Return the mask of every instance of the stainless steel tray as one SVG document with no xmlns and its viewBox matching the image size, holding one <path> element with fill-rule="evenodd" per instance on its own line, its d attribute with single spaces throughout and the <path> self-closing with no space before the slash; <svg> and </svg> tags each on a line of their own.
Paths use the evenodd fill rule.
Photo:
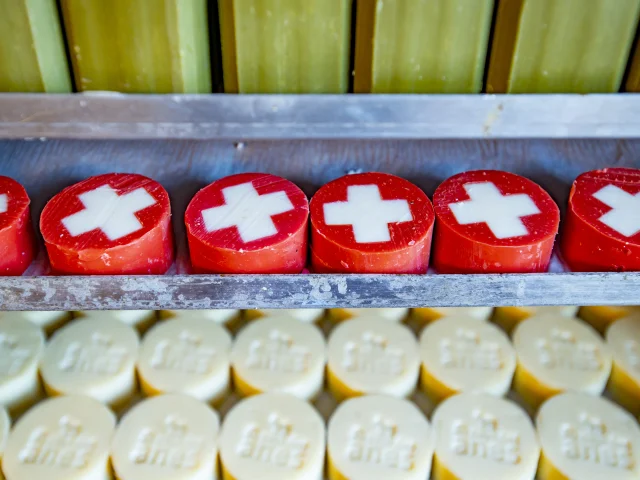
<svg viewBox="0 0 640 480">
<path fill-rule="evenodd" d="M 325 182 L 351 171 L 380 170 L 406 177 L 431 194 L 439 182 L 457 172 L 478 168 L 499 168 L 522 174 L 544 186 L 562 207 L 573 180 L 580 172 L 606 166 L 640 166 L 640 95 L 396 96 L 245 96 L 223 95 L 195 96 L 135 96 L 103 93 L 87 95 L 0 95 L 0 173 L 20 180 L 32 196 L 34 220 L 48 199 L 65 186 L 91 175 L 115 170 L 143 173 L 161 182 L 171 193 L 180 264 L 186 257 L 181 216 L 192 194 L 215 178 L 242 171 L 266 171 L 290 178 L 310 195 Z M 354 307 L 594 304 L 640 304 L 640 273 L 570 274 L 557 267 L 553 273 L 530 275 L 435 275 L 417 276 L 383 275 L 207 276 L 181 275 L 179 266 L 163 277 L 70 277 L 27 276 L 0 279 L 0 309 L 233 308 Z"/>
</svg>

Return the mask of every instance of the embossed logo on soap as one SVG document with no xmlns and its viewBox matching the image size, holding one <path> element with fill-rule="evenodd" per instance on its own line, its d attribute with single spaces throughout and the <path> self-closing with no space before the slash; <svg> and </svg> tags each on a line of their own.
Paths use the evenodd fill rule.
<svg viewBox="0 0 640 480">
<path fill-rule="evenodd" d="M 405 370 L 405 355 L 402 349 L 390 345 L 386 337 L 374 332 L 366 331 L 358 341 L 347 342 L 344 347 L 343 352 L 343 366 L 348 372 L 390 376 L 402 374 Z"/>
<path fill-rule="evenodd" d="M 184 330 L 179 334 L 177 339 L 169 339 L 160 341 L 155 347 L 150 362 L 150 364 L 153 369 L 166 371 L 204 375 L 209 373 L 213 370 L 216 354 L 215 348 L 203 345 L 203 340 L 201 336 L 187 330 Z"/>
<path fill-rule="evenodd" d="M 601 465 L 622 470 L 633 469 L 635 465 L 634 454 L 631 441 L 624 435 L 611 430 L 600 417 L 583 412 L 579 414 L 577 423 L 564 422 L 560 425 L 561 449 L 564 456 L 572 460 Z"/>
<path fill-rule="evenodd" d="M 497 417 L 488 412 L 478 409 L 473 409 L 470 419 L 456 419 L 451 426 L 451 450 L 457 455 L 478 458 L 504 464 L 517 464 L 520 460 L 520 437 L 517 432 L 502 427 Z"/>
<path fill-rule="evenodd" d="M 352 462 L 383 467 L 394 470 L 411 471 L 414 467 L 417 443 L 412 439 L 399 433 L 397 425 L 392 420 L 377 414 L 368 425 L 357 424 L 350 429 L 346 453 L 347 458 Z"/>
<path fill-rule="evenodd" d="M 178 470 L 194 469 L 198 466 L 203 452 L 205 440 L 201 436 L 191 433 L 185 420 L 175 415 L 168 415 L 160 428 L 150 427 L 144 429 L 140 432 L 130 453 L 130 460 L 136 464 Z"/>
<path fill-rule="evenodd" d="M 19 373 L 20 371 L 29 360 L 31 356 L 30 350 L 21 346 L 17 336 L 6 333 L 0 333 L 0 376 L 13 376 Z"/>
<path fill-rule="evenodd" d="M 246 362 L 246 366 L 251 369 L 262 370 L 268 370 L 273 372 L 286 373 L 305 373 L 310 369 L 311 354 L 308 348 L 301 345 L 297 345 L 289 334 L 276 329 L 269 331 L 268 336 L 264 339 L 257 339 L 251 342 Z"/>
<path fill-rule="evenodd" d="M 33 430 L 26 443 L 18 453 L 19 460 L 22 464 L 79 470 L 88 466 L 98 443 L 97 438 L 84 432 L 80 421 L 70 416 L 61 417 L 55 429 L 51 429 L 44 427 L 39 427 Z"/>
<path fill-rule="evenodd" d="M 603 361 L 601 352 L 598 346 L 592 343 L 579 340 L 569 331 L 557 328 L 552 328 L 549 338 L 543 338 L 537 339 L 536 344 L 540 363 L 545 367 L 551 369 L 565 369 L 589 371 L 597 371 L 603 368 Z"/>
<path fill-rule="evenodd" d="M 292 424 L 276 412 L 269 415 L 266 427 L 251 425 L 246 428 L 236 449 L 239 456 L 256 461 L 289 470 L 295 470 L 303 468 L 309 446 L 309 441 L 301 435 L 294 432 Z"/>
<path fill-rule="evenodd" d="M 503 355 L 502 350 L 496 342 L 486 341 L 481 338 L 478 332 L 470 329 L 462 328 L 458 328 L 452 338 L 445 338 L 440 341 L 439 347 L 439 359 L 441 364 L 446 368 L 481 370 L 490 370 L 497 371 L 503 368 Z"/>
<path fill-rule="evenodd" d="M 86 344 L 79 342 L 73 342 L 68 345 L 63 355 L 62 359 L 58 362 L 58 366 L 62 371 L 75 374 L 82 373 L 101 375 L 114 375 L 120 373 L 124 369 L 127 358 L 127 350 L 123 347 L 115 344 L 111 336 L 103 333 L 96 332 L 92 334 L 90 341 Z"/>
</svg>

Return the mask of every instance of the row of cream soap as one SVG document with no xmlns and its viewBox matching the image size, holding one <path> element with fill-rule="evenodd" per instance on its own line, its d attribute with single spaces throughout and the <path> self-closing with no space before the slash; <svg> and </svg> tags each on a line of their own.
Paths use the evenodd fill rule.
<svg viewBox="0 0 640 480">
<path fill-rule="evenodd" d="M 184 393 L 214 404 L 222 400 L 230 388 L 230 365 L 237 391 L 242 395 L 273 391 L 289 393 L 304 399 L 314 399 L 322 389 L 326 363 L 329 388 L 337 399 L 376 393 L 405 397 L 413 393 L 421 371 L 423 391 L 436 403 L 458 392 L 481 392 L 503 397 L 508 392 L 515 372 L 514 388 L 534 409 L 548 397 L 566 390 L 581 391 L 597 395 L 604 390 L 612 366 L 611 351 L 595 331 L 581 320 L 548 315 L 534 316 L 520 323 L 514 333 L 514 349 L 506 334 L 493 324 L 462 315 L 431 323 L 423 332 L 418 343 L 412 331 L 405 325 L 374 316 L 356 318 L 343 322 L 333 330 L 327 346 L 321 332 L 315 325 L 297 321 L 285 316 L 265 317 L 245 325 L 233 343 L 226 330 L 217 323 L 186 315 L 154 325 L 140 344 L 136 331 L 126 323 L 95 318 L 78 319 L 55 332 L 45 349 L 44 335 L 35 325 L 13 318 L 0 318 L 0 331 L 13 342 L 8 358 L 12 366 L 0 384 L 0 401 L 14 411 L 38 399 L 40 392 L 38 365 L 47 394 L 84 394 L 116 407 L 127 403 L 137 390 L 136 366 L 142 389 L 148 395 L 172 392 Z M 612 387 L 628 384 L 629 370 L 620 368 Z M 633 354 L 633 347 L 613 348 L 617 355 Z"/>
<path fill-rule="evenodd" d="M 640 428 L 632 416 L 606 399 L 575 393 L 560 394 L 544 403 L 533 424 L 525 410 L 509 400 L 481 394 L 458 394 L 441 403 L 429 421 L 416 406 L 406 400 L 382 395 L 362 396 L 342 402 L 326 424 L 310 404 L 288 394 L 271 393 L 253 396 L 234 405 L 220 426 L 219 416 L 211 407 L 190 397 L 176 394 L 160 395 L 141 402 L 123 416 L 118 425 L 110 409 L 85 396 L 64 396 L 46 400 L 27 412 L 10 431 L 7 413 L 0 410 L 0 456 L 6 480 L 40 479 L 55 480 L 111 479 L 111 467 L 119 480 L 215 480 L 220 469 L 223 480 L 318 480 L 323 478 L 325 461 L 329 480 L 451 480 L 521 480 L 571 478 L 637 479 L 640 474 Z"/>
</svg>

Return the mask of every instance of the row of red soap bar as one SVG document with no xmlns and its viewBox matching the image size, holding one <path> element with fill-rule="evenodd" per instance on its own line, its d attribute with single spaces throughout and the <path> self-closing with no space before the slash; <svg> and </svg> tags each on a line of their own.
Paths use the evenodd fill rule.
<svg viewBox="0 0 640 480">
<path fill-rule="evenodd" d="M 196 272 L 229 273 L 298 273 L 303 270 L 310 249 L 312 270 L 321 273 L 425 273 L 428 269 L 433 238 L 432 266 L 440 273 L 546 272 L 560 223 L 559 209 L 547 192 L 529 179 L 504 171 L 480 170 L 458 174 L 444 181 L 435 192 L 432 203 L 421 189 L 404 179 L 384 173 L 366 173 L 343 176 L 321 187 L 310 201 L 293 182 L 269 174 L 245 173 L 219 179 L 198 192 L 184 214 L 192 263 Z M 52 267 L 55 273 L 78 274 L 161 274 L 167 271 L 174 257 L 169 196 L 159 183 L 137 174 L 107 174 L 90 178 L 67 188 L 50 200 L 41 214 L 40 226 Z M 573 271 L 640 271 L 640 170 L 613 168 L 584 173 L 574 181 L 561 237 L 561 249 L 565 262 Z M 0 243 L 3 249 L 0 267 L 4 275 L 20 275 L 33 260 L 34 241 L 29 218 L 29 199 L 23 187 L 10 178 L 0 177 Z M 311 225 L 311 249 L 307 246 L 309 217 Z"/>
</svg>

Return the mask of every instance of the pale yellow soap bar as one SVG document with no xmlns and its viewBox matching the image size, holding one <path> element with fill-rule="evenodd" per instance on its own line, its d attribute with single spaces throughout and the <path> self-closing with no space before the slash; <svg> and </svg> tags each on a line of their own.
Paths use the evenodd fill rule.
<svg viewBox="0 0 640 480">
<path fill-rule="evenodd" d="M 424 329 L 420 338 L 421 374 L 421 385 L 423 390 L 433 401 L 438 402 L 459 392 L 478 393 L 485 393 L 497 396 L 504 396 L 510 388 L 516 365 L 516 355 L 507 335 L 494 325 L 468 317 L 452 317 L 431 324 Z"/>
<path fill-rule="evenodd" d="M 557 306 L 535 307 L 522 307 L 509 306 L 505 307 L 496 307 L 493 313 L 492 321 L 498 325 L 510 334 L 517 325 L 522 321 L 535 315 L 544 315 L 548 314 L 566 317 L 575 317 L 579 307 L 573 306 Z"/>
<path fill-rule="evenodd" d="M 335 322 L 338 322 L 352 318 L 363 317 L 371 318 L 376 317 L 390 321 L 399 322 L 403 320 L 407 317 L 409 310 L 405 308 L 341 308 L 337 309 L 329 309 L 329 319 Z"/>
<path fill-rule="evenodd" d="M 640 415 L 640 316 L 633 316 L 618 320 L 609 327 L 606 333 L 606 342 L 613 357 L 612 370 L 608 385 L 608 389 L 614 400 L 636 416 Z"/>
<path fill-rule="evenodd" d="M 536 418 L 536 425 L 542 451 L 537 480 L 590 479 L 632 480 L 640 477 L 640 428 L 635 418 L 623 409 L 607 399 L 579 393 L 565 393 L 548 400 L 540 409 Z"/>
<path fill-rule="evenodd" d="M 289 394 L 267 393 L 249 397 L 236 404 L 226 415 L 221 429 L 219 447 L 223 480 L 265 479 L 282 480 L 318 480 L 322 478 L 325 459 L 325 427 L 323 419 L 310 404 Z"/>
<path fill-rule="evenodd" d="M 582 392 L 598 397 L 604 390 L 611 371 L 612 359 L 610 351 L 598 333 L 587 324 L 578 319 L 560 317 L 553 315 L 532 317 L 520 323 L 516 328 L 513 335 L 513 341 L 517 356 L 517 365 L 513 385 L 514 390 L 533 408 L 537 409 L 544 401 L 553 396 L 566 391 Z"/>
<path fill-rule="evenodd" d="M 384 394 L 399 397 L 408 397 L 416 387 L 419 374 L 420 357 L 417 341 L 411 330 L 405 325 L 374 317 L 359 317 L 340 323 L 332 332 L 328 341 L 327 381 L 329 389 L 337 399 L 369 394 Z"/>
<path fill-rule="evenodd" d="M 217 413 L 208 406 L 191 397 L 177 394 L 169 394 L 156 396 L 139 403 L 123 416 L 117 428 L 111 444 L 111 455 L 113 467 L 118 480 L 215 480 L 217 467 L 217 446 L 220 422 Z"/>
<path fill-rule="evenodd" d="M 45 388 L 50 395 L 68 395 L 73 394 L 86 395 L 113 406 L 120 406 L 130 398 L 137 390 L 135 367 L 138 356 L 139 341 L 137 333 L 134 328 L 116 320 L 88 318 L 75 320 L 56 332 L 50 340 L 40 361 L 40 369 Z"/>
<path fill-rule="evenodd" d="M 374 480 L 400 479 L 405 480 L 423 480 L 429 477 L 434 445 L 434 440 L 429 422 L 418 408 L 407 400 L 379 395 L 371 395 L 349 399 L 342 403 L 332 415 L 328 423 L 327 446 L 329 480 L 361 479 Z"/>
<path fill-rule="evenodd" d="M 97 401 L 88 397 L 75 395 L 48 399 L 33 407 L 16 422 L 8 438 L 2 464 L 3 471 L 8 480 L 103 480 L 110 479 L 109 450 L 116 424 L 116 417 L 109 409 Z"/>
<path fill-rule="evenodd" d="M 616 321 L 631 315 L 640 315 L 640 306 L 584 306 L 579 309 L 578 316 L 588 323 L 602 334 L 604 334 L 609 326 Z"/>
<path fill-rule="evenodd" d="M 142 389 L 147 396 L 167 393 L 178 393 L 188 395 L 205 402 L 218 404 L 230 389 L 230 354 L 232 339 L 223 326 L 209 320 L 181 316 L 158 324 L 148 331 L 141 343 L 138 356 L 137 367 Z"/>
<path fill-rule="evenodd" d="M 315 325 L 302 322 L 290 317 L 271 317 L 267 316 L 249 323 L 236 338 L 231 351 L 231 360 L 234 382 L 237 392 L 243 396 L 266 392 L 288 393 L 305 400 L 311 400 L 319 394 L 323 386 L 326 361 L 326 344 L 322 333 Z"/>
<path fill-rule="evenodd" d="M 508 400 L 488 395 L 463 393 L 449 398 L 439 405 L 432 416 L 432 421 L 435 437 L 435 450 L 432 480 L 473 480 L 477 479 L 506 480 L 534 480 L 540 454 L 540 449 L 536 433 L 528 414 L 518 405 Z"/>
</svg>

